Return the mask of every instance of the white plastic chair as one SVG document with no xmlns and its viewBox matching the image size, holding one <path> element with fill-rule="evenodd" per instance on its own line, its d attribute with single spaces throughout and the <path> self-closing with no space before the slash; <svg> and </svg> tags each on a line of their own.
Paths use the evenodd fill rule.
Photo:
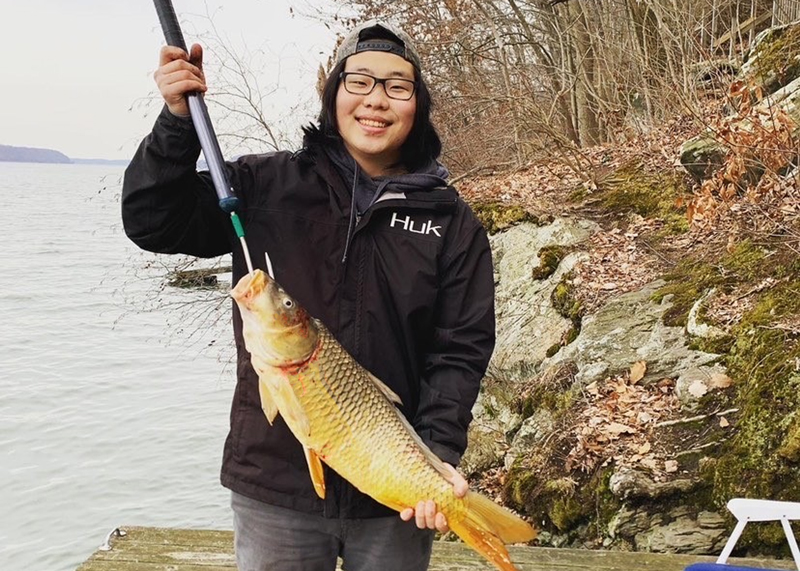
<svg viewBox="0 0 800 571">
<path fill-rule="evenodd" d="M 800 520 L 800 503 L 796 502 L 736 498 L 729 501 L 727 505 L 728 510 L 736 517 L 738 521 L 722 552 L 716 562 L 719 565 L 725 565 L 746 525 L 751 522 L 780 521 L 789 545 L 798 571 L 800 571 L 800 551 L 789 521 Z"/>
</svg>

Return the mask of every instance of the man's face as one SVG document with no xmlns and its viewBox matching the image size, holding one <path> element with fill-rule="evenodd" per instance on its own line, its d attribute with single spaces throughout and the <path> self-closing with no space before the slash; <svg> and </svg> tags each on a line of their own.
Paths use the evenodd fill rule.
<svg viewBox="0 0 800 571">
<path fill-rule="evenodd" d="M 348 150 L 367 174 L 373 177 L 388 173 L 399 161 L 401 148 L 412 128 L 416 109 L 416 93 L 407 100 L 393 99 L 387 96 L 385 84 L 381 85 L 376 84 L 369 94 L 359 95 L 346 91 L 343 80 L 339 86 L 336 98 L 336 118 L 339 131 Z M 347 59 L 344 71 L 361 73 L 378 78 L 395 78 L 415 81 L 413 65 L 398 55 L 377 51 L 368 51 L 352 55 Z"/>
</svg>

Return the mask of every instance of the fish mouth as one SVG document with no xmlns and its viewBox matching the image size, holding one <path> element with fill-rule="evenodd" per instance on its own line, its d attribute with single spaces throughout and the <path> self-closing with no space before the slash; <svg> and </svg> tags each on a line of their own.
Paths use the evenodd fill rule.
<svg viewBox="0 0 800 571">
<path fill-rule="evenodd" d="M 260 269 L 256 269 L 242 277 L 230 293 L 231 297 L 238 302 L 243 303 L 261 293 L 267 287 L 269 280 L 268 276 Z"/>
</svg>

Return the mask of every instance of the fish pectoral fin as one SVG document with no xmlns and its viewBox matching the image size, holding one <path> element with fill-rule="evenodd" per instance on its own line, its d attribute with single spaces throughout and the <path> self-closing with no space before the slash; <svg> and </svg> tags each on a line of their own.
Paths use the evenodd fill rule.
<svg viewBox="0 0 800 571">
<path fill-rule="evenodd" d="M 262 409 L 270 425 L 272 425 L 278 413 L 278 408 L 271 394 L 268 384 L 259 375 L 259 392 Z"/>
<path fill-rule="evenodd" d="M 310 422 L 292 387 L 291 382 L 284 372 L 269 366 L 268 368 L 257 368 L 259 379 L 259 391 L 261 398 L 261 404 L 269 421 L 272 415 L 272 420 L 280 413 L 296 438 L 302 443 L 308 442 L 310 434 Z"/>
<path fill-rule="evenodd" d="M 314 450 L 304 445 L 303 448 L 306 458 L 312 483 L 317 494 L 321 499 L 325 498 L 326 491 L 323 468 L 321 459 Z"/>
<path fill-rule="evenodd" d="M 283 374 L 276 372 L 267 379 L 273 399 L 287 424 L 294 435 L 304 446 L 311 434 L 311 427 L 309 419 L 302 405 L 294 391 L 288 378 Z"/>
<path fill-rule="evenodd" d="M 402 402 L 399 396 L 395 392 L 379 379 L 367 371 L 365 370 L 367 375 L 380 391 L 383 394 L 392 402 L 402 407 Z"/>
</svg>

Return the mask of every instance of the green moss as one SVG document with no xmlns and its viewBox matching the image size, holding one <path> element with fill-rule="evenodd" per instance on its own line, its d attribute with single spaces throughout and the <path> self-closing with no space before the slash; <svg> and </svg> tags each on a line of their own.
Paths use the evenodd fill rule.
<svg viewBox="0 0 800 571">
<path fill-rule="evenodd" d="M 796 463 L 800 462 L 800 419 L 796 413 L 792 415 L 794 419 L 788 430 L 784 439 L 777 451 L 778 455 L 789 462 Z"/>
<path fill-rule="evenodd" d="M 520 206 L 504 204 L 499 202 L 485 202 L 472 204 L 471 208 L 486 230 L 491 235 L 507 229 L 524 222 L 529 222 L 538 223 L 538 218 Z"/>
<path fill-rule="evenodd" d="M 574 326 L 567 332 L 566 339 L 566 344 L 569 344 L 576 340 L 580 333 L 580 327 Z"/>
<path fill-rule="evenodd" d="M 512 409 L 522 415 L 524 420 L 533 415 L 536 410 L 543 409 L 551 412 L 555 420 L 561 418 L 572 406 L 576 400 L 578 391 L 573 385 L 574 374 L 578 371 L 574 364 L 565 364 L 556 368 L 546 375 L 541 376 L 532 381 L 522 396 L 518 397 L 512 405 Z"/>
<path fill-rule="evenodd" d="M 594 531 L 594 537 L 602 537 L 608 523 L 621 506 L 610 492 L 608 482 L 613 471 L 609 466 L 591 475 L 580 474 L 575 478 L 562 476 L 563 466 L 547 465 L 543 470 L 535 472 L 524 468 L 520 462 L 513 466 L 506 479 L 503 491 L 504 501 L 512 507 L 531 516 L 544 529 L 551 532 L 566 533 L 585 523 L 589 523 Z M 553 474 L 552 478 L 548 479 L 547 473 Z"/>
<path fill-rule="evenodd" d="M 724 335 L 720 337 L 702 338 L 693 339 L 689 344 L 689 349 L 697 350 L 708 353 L 717 354 L 726 354 L 730 352 L 735 341 L 734 337 L 730 335 Z"/>
<path fill-rule="evenodd" d="M 795 370 L 800 354 L 800 342 L 796 336 L 772 326 L 781 317 L 800 315 L 800 280 L 784 282 L 763 293 L 758 302 L 732 331 L 735 341 L 725 360 L 729 374 L 735 381 L 735 405 L 739 410 L 734 434 L 707 476 L 713 483 L 715 501 L 721 506 L 731 497 L 743 496 L 796 501 L 800 500 L 800 427 L 797 420 L 800 407 L 800 374 Z M 774 549 L 785 541 L 769 526 L 757 526 L 742 538 L 742 545 Z"/>
<path fill-rule="evenodd" d="M 547 349 L 546 353 L 546 357 L 550 358 L 551 357 L 555 355 L 559 351 L 561 347 L 561 343 L 557 343 L 552 345 Z"/>
<path fill-rule="evenodd" d="M 548 512 L 550 519 L 555 527 L 561 532 L 568 531 L 577 521 L 581 520 L 584 514 L 583 507 L 574 496 L 556 498 L 552 503 Z"/>
<path fill-rule="evenodd" d="M 554 273 L 565 256 L 567 251 L 563 246 L 555 245 L 550 245 L 540 249 L 538 255 L 540 262 L 538 266 L 532 270 L 532 278 L 535 280 L 543 280 L 548 278 Z"/>
<path fill-rule="evenodd" d="M 624 165 L 616 171 L 603 179 L 598 194 L 602 207 L 612 213 L 634 213 L 646 218 L 658 218 L 664 220 L 664 234 L 671 235 L 688 232 L 689 225 L 685 212 L 677 206 L 679 198 L 690 191 L 682 175 L 671 173 L 649 173 L 636 161 Z"/>
<path fill-rule="evenodd" d="M 584 311 L 581 301 L 576 296 L 576 290 L 574 286 L 571 282 L 572 278 L 572 271 L 564 276 L 554 289 L 551 295 L 551 302 L 560 315 L 570 320 L 579 327 Z"/>
<path fill-rule="evenodd" d="M 737 284 L 773 275 L 777 268 L 768 262 L 768 254 L 750 241 L 743 241 L 716 263 L 695 260 L 690 257 L 683 260 L 669 273 L 665 276 L 669 283 L 657 291 L 653 298 L 657 303 L 662 301 L 667 295 L 671 296 L 672 307 L 665 312 L 664 321 L 668 326 L 685 326 L 689 312 L 696 301 L 702 297 L 709 289 L 716 287 L 725 291 Z"/>
<path fill-rule="evenodd" d="M 763 78 L 774 76 L 778 84 L 774 86 L 775 90 L 800 75 L 800 26 L 792 25 L 787 27 L 772 30 L 767 37 L 758 44 L 753 53 L 754 60 L 753 70 L 756 76 Z"/>
</svg>

